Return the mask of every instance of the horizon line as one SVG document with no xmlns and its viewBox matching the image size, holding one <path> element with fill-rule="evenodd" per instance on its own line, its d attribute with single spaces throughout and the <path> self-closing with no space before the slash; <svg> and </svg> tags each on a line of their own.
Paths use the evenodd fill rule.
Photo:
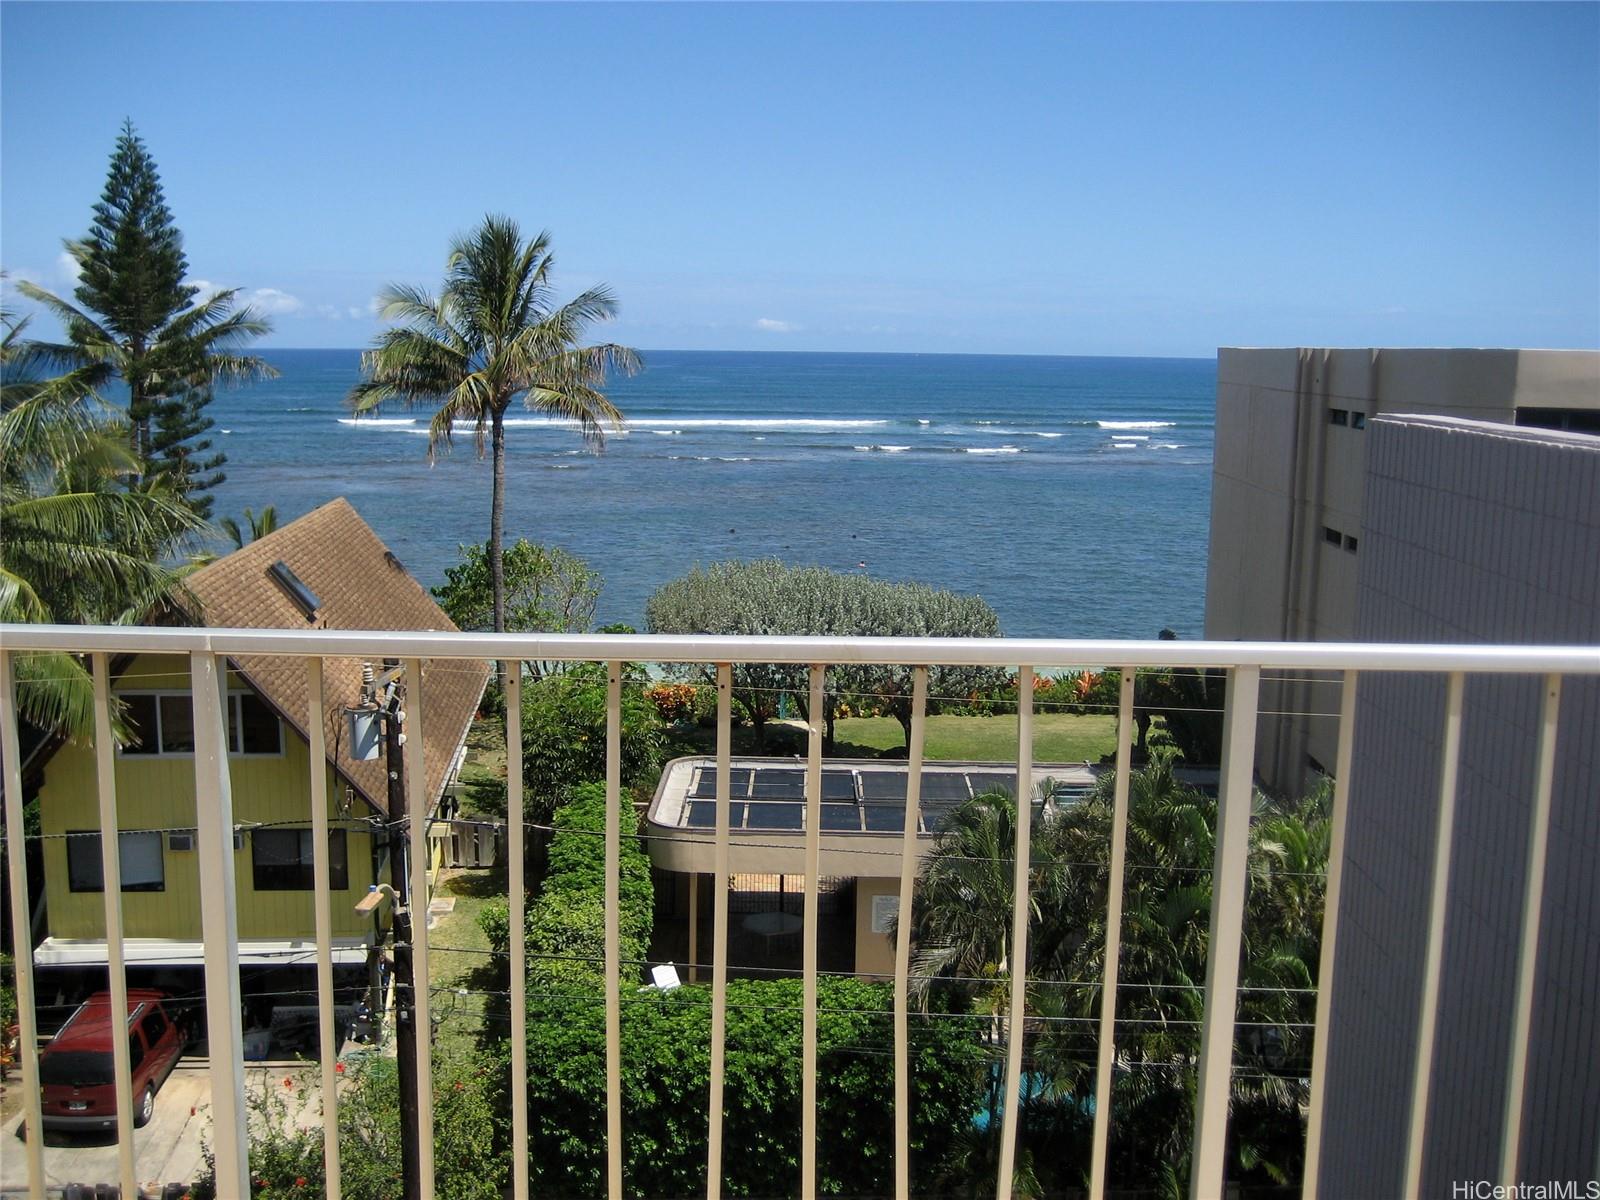
<svg viewBox="0 0 1600 1200">
<path fill-rule="evenodd" d="M 821 355 L 895 357 L 1026 358 L 1120 359 L 1166 361 L 1216 361 L 1216 351 L 1208 355 L 1147 354 L 1115 354 L 978 351 L 957 352 L 947 351 L 897 351 L 807 349 L 755 349 L 654 347 L 636 349 L 642 355 L 661 353 Z M 258 351 L 364 352 L 372 346 L 301 346 L 257 345 Z"/>
</svg>

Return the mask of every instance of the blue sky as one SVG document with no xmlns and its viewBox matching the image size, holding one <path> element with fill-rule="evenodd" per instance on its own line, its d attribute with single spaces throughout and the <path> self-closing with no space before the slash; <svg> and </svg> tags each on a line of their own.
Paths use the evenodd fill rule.
<svg viewBox="0 0 1600 1200">
<path fill-rule="evenodd" d="M 437 284 L 448 239 L 489 209 L 553 231 L 563 292 L 603 279 L 619 293 L 623 314 L 605 335 L 644 348 L 1208 355 L 1220 344 L 1600 346 L 1600 5 L 699 5 L 67 4 L 6 2 L 0 9 L 0 257 L 10 273 L 66 289 L 59 240 L 85 231 L 120 121 L 130 115 L 156 158 L 197 279 L 248 289 L 277 322 L 268 346 L 360 346 L 375 332 L 367 302 L 385 280 Z"/>
</svg>

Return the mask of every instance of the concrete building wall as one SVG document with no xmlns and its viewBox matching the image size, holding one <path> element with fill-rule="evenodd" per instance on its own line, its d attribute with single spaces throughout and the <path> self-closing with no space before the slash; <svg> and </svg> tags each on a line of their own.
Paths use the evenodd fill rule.
<svg viewBox="0 0 1600 1200">
<path fill-rule="evenodd" d="M 1600 355 L 1594 352 L 1505 350 L 1254 349 L 1219 349 L 1216 430 L 1205 628 L 1207 638 L 1227 640 L 1348 640 L 1354 636 L 1358 568 L 1368 501 L 1364 495 L 1370 420 L 1383 413 L 1439 414 L 1513 423 L 1521 408 L 1600 410 Z M 1262 708 L 1281 715 L 1261 722 L 1257 765 L 1267 786 L 1290 793 L 1302 790 L 1311 760 L 1331 766 L 1336 738 L 1337 685 L 1297 676 L 1263 680 Z"/>
<path fill-rule="evenodd" d="M 1374 642 L 1570 643 L 1600 646 L 1600 438 L 1448 420 L 1398 416 L 1371 422 L 1353 637 Z M 1332 1197 L 1400 1196 L 1418 1019 L 1440 778 L 1444 683 L 1435 677 L 1367 675 L 1361 679 L 1333 992 L 1321 1195 Z M 1450 1197 L 1452 1181 L 1497 1178 L 1518 953 L 1541 686 L 1536 678 L 1510 677 L 1468 681 L 1437 1037 L 1423 1176 L 1424 1197 Z M 1600 1152 L 1600 758 L 1600 682 L 1568 680 L 1563 691 L 1520 1176 L 1527 1183 L 1594 1177 Z"/>
<path fill-rule="evenodd" d="M 875 878 L 861 877 L 856 880 L 856 932 L 855 947 L 857 972 L 892 979 L 894 971 L 895 939 L 887 933 L 873 931 L 873 911 L 879 897 L 891 897 L 898 909 L 899 878 Z"/>
</svg>

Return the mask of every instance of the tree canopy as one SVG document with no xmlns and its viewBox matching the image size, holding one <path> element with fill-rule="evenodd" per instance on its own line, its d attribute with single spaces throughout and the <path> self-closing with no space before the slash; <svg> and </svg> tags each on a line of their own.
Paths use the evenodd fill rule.
<svg viewBox="0 0 1600 1200">
<path fill-rule="evenodd" d="M 158 482 L 132 492 L 123 485 L 138 469 L 125 422 L 93 390 L 86 370 L 46 378 L 37 371 L 42 359 L 19 339 L 26 324 L 0 313 L 6 332 L 0 350 L 0 491 L 0 615 L 1 621 L 117 624 L 139 620 L 178 583 L 176 574 L 166 564 L 203 523 L 172 489 Z M 80 736 L 93 728 L 92 690 L 83 663 L 67 654 L 17 656 L 20 704 L 25 718 L 41 728 Z"/>
<path fill-rule="evenodd" d="M 898 583 L 816 567 L 796 567 L 770 559 L 747 562 L 725 562 L 697 569 L 660 587 L 647 601 L 646 620 L 651 633 L 863 637 L 999 637 L 998 616 L 985 600 L 917 583 Z M 825 703 L 830 745 L 834 710 L 841 701 L 874 703 L 901 722 L 910 737 L 912 668 L 875 664 L 840 664 L 830 668 Z M 734 691 L 751 715 L 758 732 L 777 713 L 779 697 L 788 694 L 804 709 L 809 687 L 804 666 L 743 664 L 734 666 Z M 930 670 L 930 712 L 937 710 L 939 697 L 964 697 L 993 690 L 1005 682 L 1004 672 L 990 668 L 948 666 Z"/>
<path fill-rule="evenodd" d="M 504 550 L 505 630 L 576 633 L 589 631 L 602 584 L 601 576 L 581 558 L 557 547 L 546 547 L 521 538 Z M 488 544 L 459 546 L 460 562 L 446 569 L 446 583 L 432 589 L 432 594 L 452 620 L 463 630 L 493 629 L 494 603 Z"/>
<path fill-rule="evenodd" d="M 32 351 L 100 389 L 115 380 L 126 386 L 131 445 L 137 467 L 129 483 L 136 486 L 151 478 L 161 479 L 203 517 L 209 515 L 212 500 L 203 494 L 221 481 L 224 458 L 203 435 L 213 423 L 205 414 L 214 384 L 270 377 L 277 373 L 260 359 L 238 353 L 243 346 L 271 329 L 269 322 L 247 307 L 236 310 L 237 289 L 220 291 L 195 303 L 198 288 L 183 282 L 188 264 L 152 158 L 130 123 L 125 123 L 113 154 L 102 196 L 94 207 L 91 228 L 84 238 L 64 243 L 80 274 L 75 305 L 27 281 L 18 290 L 53 313 L 67 332 L 63 344 L 34 343 Z"/>
</svg>

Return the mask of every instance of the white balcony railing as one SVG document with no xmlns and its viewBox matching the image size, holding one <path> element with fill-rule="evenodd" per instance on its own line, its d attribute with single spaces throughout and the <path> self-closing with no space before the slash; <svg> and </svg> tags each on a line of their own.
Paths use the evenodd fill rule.
<svg viewBox="0 0 1600 1200">
<path fill-rule="evenodd" d="M 811 698 L 806 770 L 801 1196 L 816 1195 L 818 908 L 823 752 L 822 699 L 826 666 L 853 663 L 894 664 L 915 669 L 899 910 L 911 912 L 928 668 L 950 664 L 1016 668 L 1023 698 L 1039 669 L 1102 667 L 1122 668 L 1107 929 L 1096 1076 L 1090 1196 L 1105 1193 L 1136 668 L 1222 668 L 1228 675 L 1191 1177 L 1195 1197 L 1222 1196 L 1259 697 L 1262 671 L 1332 672 L 1343 678 L 1333 822 L 1310 1093 L 1305 1195 L 1315 1196 L 1326 1065 L 1325 1047 L 1358 675 L 1368 672 L 1433 672 L 1449 679 L 1418 1057 L 1412 1075 L 1406 1195 L 1417 1193 L 1437 1013 L 1464 681 L 1468 674 L 1521 674 L 1547 677 L 1537 758 L 1529 871 L 1501 1162 L 1507 1183 L 1514 1177 L 1547 841 L 1560 683 L 1564 675 L 1600 676 L 1600 656 L 1593 647 L 1392 646 L 1145 641 L 965 640 L 576 636 L 29 626 L 0 625 L 0 728 L 7 830 L 23 829 L 14 654 L 59 650 L 91 656 L 96 690 L 97 783 L 102 832 L 117 827 L 110 712 L 110 656 L 145 652 L 188 657 L 193 690 L 198 855 L 203 894 L 205 996 L 218 1192 L 224 1196 L 250 1196 L 227 725 L 225 660 L 246 654 L 303 658 L 310 701 L 310 761 L 327 1194 L 339 1196 L 322 670 L 324 658 L 399 659 L 414 682 L 424 658 L 608 663 L 605 990 L 608 1195 L 623 1196 L 620 1009 L 619 888 L 622 662 L 715 664 L 718 684 L 714 918 L 707 1197 L 721 1193 L 727 957 L 732 666 L 748 662 L 808 665 Z M 522 1200 L 529 1188 L 524 921 L 523 821 L 509 821 L 513 1195 Z M 8 841 L 21 1037 L 29 1195 L 44 1197 L 38 1061 L 23 838 Z M 897 938 L 894 973 L 895 1195 L 909 1196 L 908 1071 L 908 938 Z M 102 836 L 105 920 L 113 1012 L 126 998 L 116 842 Z M 426 804 L 421 737 L 413 737 L 407 781 L 412 896 L 427 896 Z M 1012 1102 L 1022 1089 L 1026 970 L 1010 977 L 1004 1084 Z M 127 1045 L 116 1044 L 120 1194 L 136 1197 Z M 1017 827 L 1011 962 L 1026 963 L 1029 928 L 1029 822 Z M 520 677 L 507 676 L 508 812 L 523 811 Z M 1005 1103 L 995 1192 L 1011 1196 L 1019 1103 Z M 1017 796 L 1032 793 L 1032 706 L 1018 705 Z M 434 1195 L 432 1110 L 423 1103 L 415 1130 L 424 1200 Z M 419 1096 L 431 1096 L 432 1061 L 426 1038 L 418 1040 L 415 1065 Z M 428 922 L 413 925 L 415 971 L 427 979 Z M 413 731 L 426 720 L 423 689 L 413 682 L 407 704 Z M 416 988 L 417 1028 L 429 1029 L 428 988 Z"/>
</svg>

